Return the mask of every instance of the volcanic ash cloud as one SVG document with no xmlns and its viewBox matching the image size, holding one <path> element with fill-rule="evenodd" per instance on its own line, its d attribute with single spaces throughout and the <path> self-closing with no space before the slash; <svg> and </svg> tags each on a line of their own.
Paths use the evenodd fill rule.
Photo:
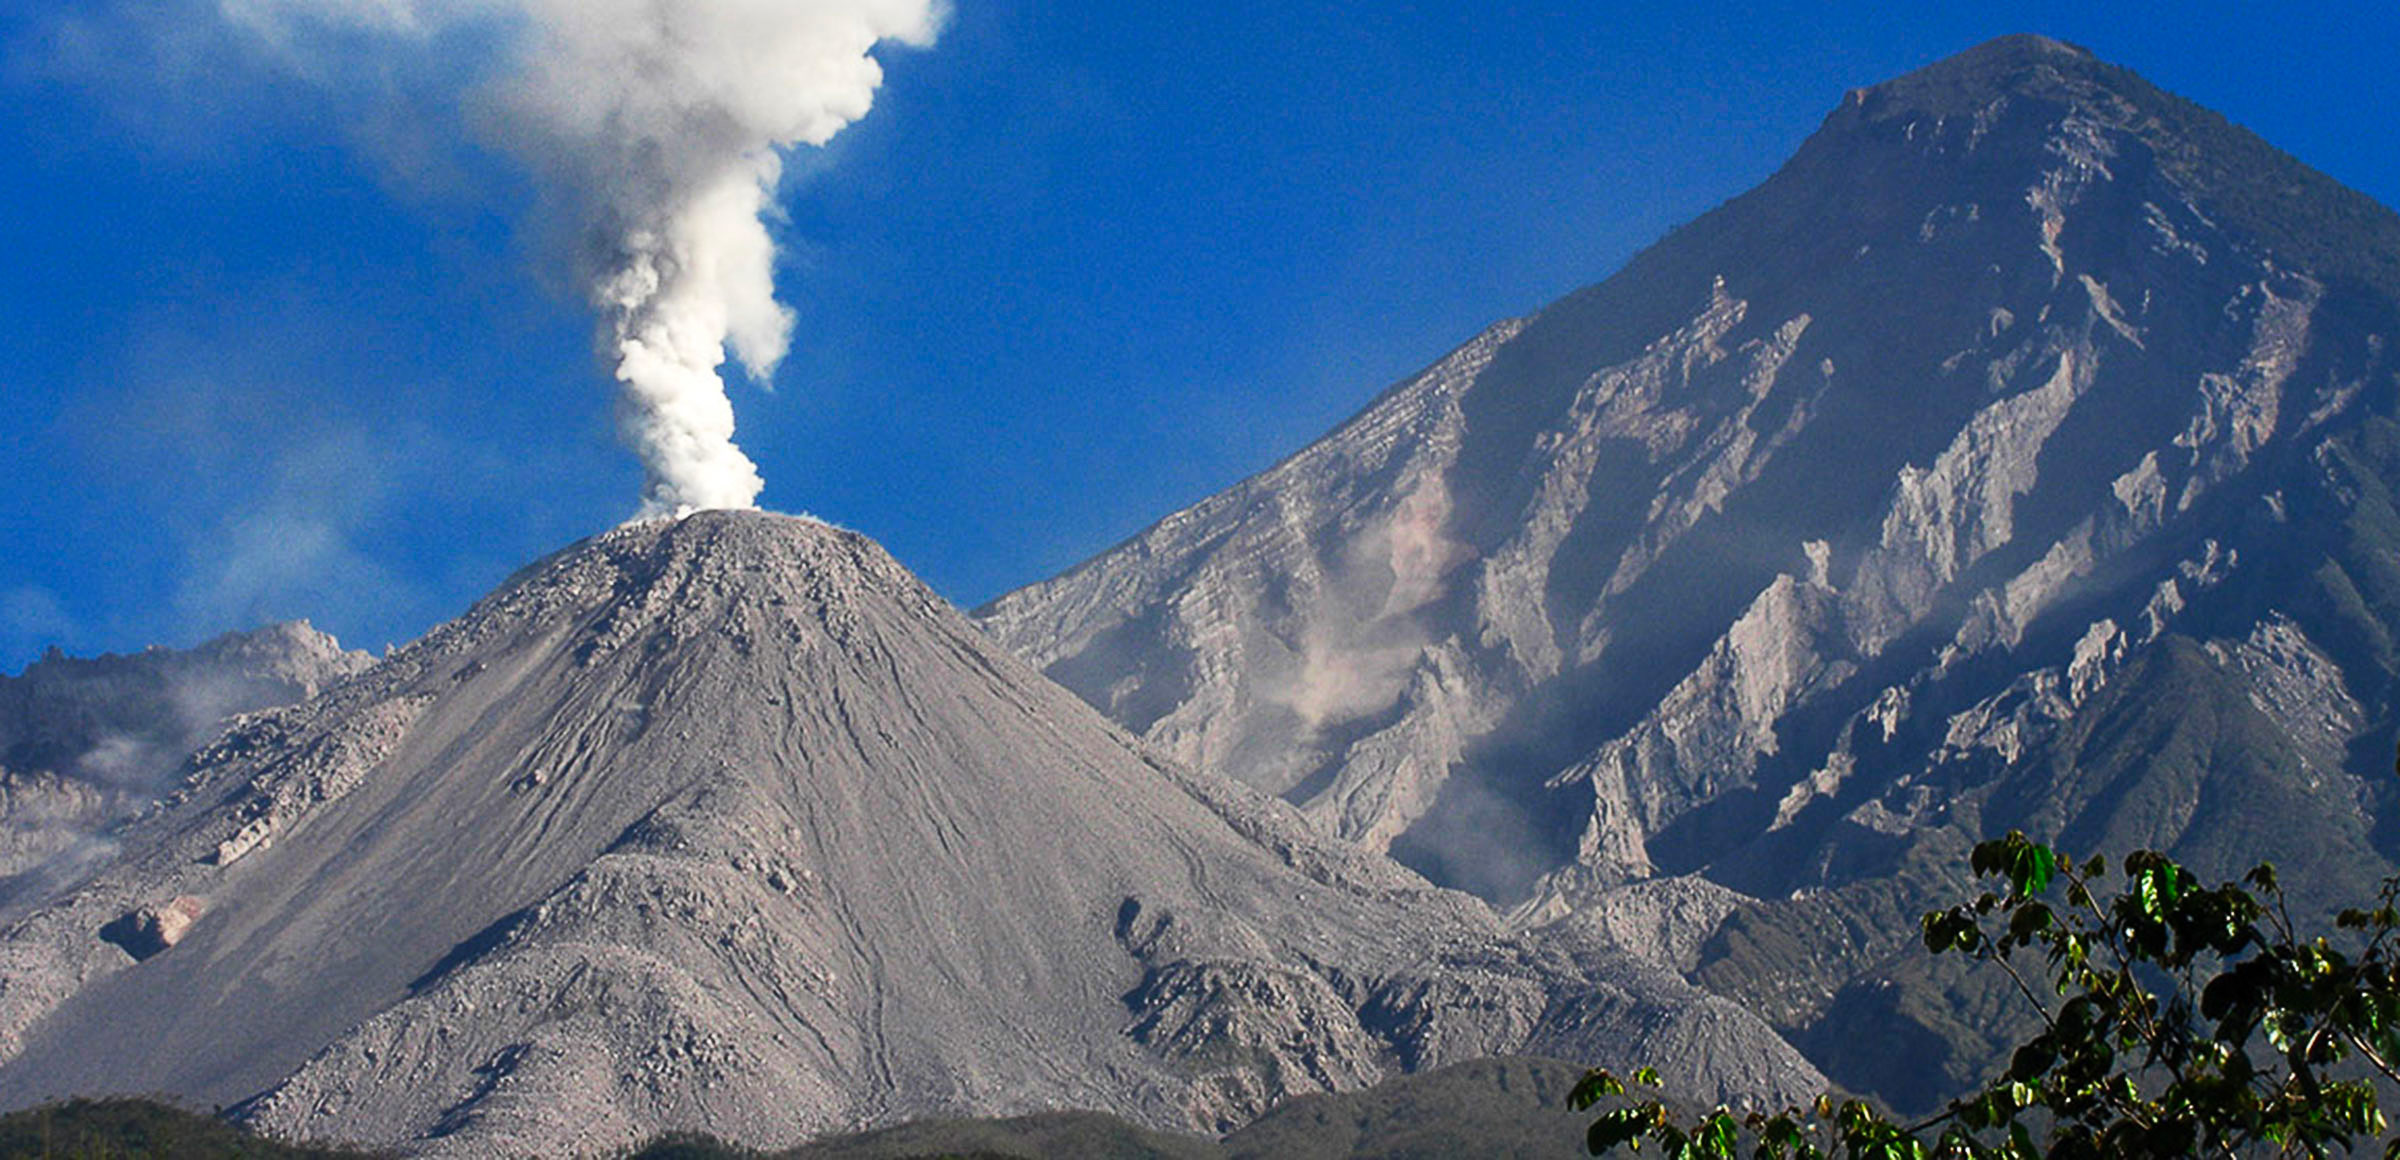
<svg viewBox="0 0 2400 1160">
<path fill-rule="evenodd" d="M 222 12 L 297 58 L 315 33 L 345 44 L 360 33 L 430 53 L 448 32 L 489 30 L 501 45 L 488 75 L 462 97 L 485 139 L 521 161 L 538 179 L 545 205 L 576 237 L 578 274 L 599 314 L 602 357 L 614 366 L 621 432 L 645 465 L 642 515 L 752 506 L 763 485 L 754 463 L 733 443 L 734 417 L 719 370 L 730 350 L 753 380 L 766 381 L 788 348 L 793 319 L 773 295 L 773 243 L 764 223 L 780 178 L 783 149 L 824 143 L 869 110 L 883 70 L 870 53 L 882 41 L 930 45 L 944 14 L 940 0 L 222 0 Z"/>
</svg>

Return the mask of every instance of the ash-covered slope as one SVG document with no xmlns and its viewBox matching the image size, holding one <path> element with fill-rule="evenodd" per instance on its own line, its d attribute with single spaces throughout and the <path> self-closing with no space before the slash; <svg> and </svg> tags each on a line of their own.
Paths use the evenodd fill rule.
<svg viewBox="0 0 2400 1160">
<path fill-rule="evenodd" d="M 98 832 L 151 801 L 193 752 L 216 735 L 235 714 L 301 702 L 373 662 L 368 653 L 342 650 L 336 640 L 301 621 L 224 635 L 187 650 L 152 648 L 136 654 L 74 659 L 53 651 L 15 677 L 0 675 L 0 915 L 57 874 L 71 875 L 82 855 L 100 853 L 92 841 Z M 48 866 L 51 875 L 28 874 Z"/>
<path fill-rule="evenodd" d="M 2068 45 L 2017 36 L 1848 97 L 1774 178 L 1661 241 L 1607 281 L 1480 337 L 1293 458 L 1056 579 L 1004 597 L 977 615 L 1000 640 L 1171 753 L 1289 799 L 1328 830 L 1543 918 L 1597 903 L 1584 920 L 1644 932 L 1665 958 L 1809 1037 L 1835 1006 L 1895 1011 L 1874 971 L 1913 942 L 1913 918 L 1973 836 L 2020 824 L 2087 849 L 2164 845 L 2221 874 L 2268 855 L 2326 897 L 2354 891 L 2382 874 L 2400 619 L 2400 431 L 2393 343 L 2400 331 L 2400 218 L 2208 113 Z M 1933 1065 L 1890 1076 L 1892 1053 L 1854 1052 L 1836 1077 L 1872 1089 L 1974 1066 L 1971 1020 L 1937 1031 Z"/>
<path fill-rule="evenodd" d="M 1286 1093 L 1360 1087 L 1386 1072 L 1525 1048 L 1590 1059 L 1667 1058 L 1703 1094 L 1799 1095 L 1818 1077 L 1752 1016 L 1586 939 L 1509 940 L 1475 899 L 1435 889 L 1385 859 L 1318 838 L 1278 803 L 1165 763 L 998 648 L 866 539 L 800 518 L 705 512 L 614 530 L 528 569 L 468 613 L 310 705 L 254 716 L 210 749 L 167 807 L 125 829 L 113 868 L 0 938 L 0 1103 L 70 1092 L 161 1091 L 204 1104 L 242 1102 L 250 1122 L 271 1132 L 471 1155 L 605 1153 L 664 1128 L 692 1127 L 760 1145 L 915 1116 L 1092 1107 L 1178 1128 L 1234 1125 Z"/>
</svg>

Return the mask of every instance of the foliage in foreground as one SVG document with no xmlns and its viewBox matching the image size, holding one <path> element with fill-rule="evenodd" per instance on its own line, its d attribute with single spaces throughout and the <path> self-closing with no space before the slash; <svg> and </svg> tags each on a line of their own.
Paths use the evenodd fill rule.
<svg viewBox="0 0 2400 1160">
<path fill-rule="evenodd" d="M 2394 945 L 2400 878 L 2387 880 L 2371 906 L 2338 914 L 2339 939 L 2299 935 L 2270 864 L 2211 889 L 2162 854 L 2142 850 L 2124 858 L 2118 893 L 2101 899 L 2109 865 L 2098 856 L 2083 864 L 2014 832 L 1974 848 L 1971 868 L 1999 888 L 1922 918 L 1923 942 L 1935 954 L 1955 952 L 1999 967 L 2042 1019 L 2044 1030 L 2016 1049 L 2006 1073 L 1922 1123 L 1898 1124 L 1864 1101 L 1821 1098 L 1811 1107 L 1740 1116 L 1721 1107 L 1686 1123 L 1659 1099 L 1635 1099 L 1602 1113 L 1589 1127 L 1586 1145 L 1594 1155 L 1650 1142 L 1674 1160 L 1729 1160 L 1734 1156 L 1927 1160 L 1934 1157 L 2069 1158 L 2271 1154 L 2317 1156 L 2352 1149 L 2386 1130 L 2374 1083 L 2400 1083 L 2400 953 Z M 1587 1074 L 1571 1096 L 1579 1109 L 1629 1095 L 1624 1080 L 1597 1069 Z M 1656 1086 L 1656 1075 L 1645 1068 L 1631 1077 L 1637 1086 Z M 2398 1138 L 2383 1150 L 2387 1160 L 2400 1158 Z"/>
</svg>

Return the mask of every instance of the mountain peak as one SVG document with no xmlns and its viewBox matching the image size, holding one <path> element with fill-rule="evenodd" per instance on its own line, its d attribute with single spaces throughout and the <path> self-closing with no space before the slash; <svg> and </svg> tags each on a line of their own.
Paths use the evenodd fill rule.
<svg viewBox="0 0 2400 1160">
<path fill-rule="evenodd" d="M 2008 95 L 2057 95 L 2086 90 L 2095 81 L 2105 82 L 2107 73 L 2120 73 L 2081 47 L 2037 34 L 2017 34 L 1997 38 L 1889 81 L 1850 92 L 1848 104 L 1869 107 L 1871 114 L 1901 111 L 1942 115 L 1975 112 Z"/>
<path fill-rule="evenodd" d="M 2021 34 L 1998 38 L 1883 83 L 1850 91 L 1793 163 L 1810 180 L 1861 164 L 1849 151 L 1864 136 L 1888 142 L 1895 137 L 1944 157 L 1967 158 L 2011 122 L 2035 135 L 2018 137 L 2027 158 L 2047 157 L 2055 133 L 2070 119 L 2134 145 L 2177 192 L 2245 245 L 2275 254 L 2278 262 L 2400 305 L 2400 214 L 2303 163 L 2212 110 L 2155 86 L 2131 69 L 2103 60 L 2082 47 L 2039 35 Z M 1870 179 L 1889 185 L 1890 174 L 1875 173 Z"/>
<path fill-rule="evenodd" d="M 947 603 L 870 538 L 810 517 L 755 511 L 713 510 L 628 523 L 573 544 L 519 571 L 466 613 L 403 649 L 394 659 L 403 667 L 449 667 L 490 640 L 568 637 L 579 665 L 589 666 L 618 655 L 640 662 L 726 651 L 726 661 L 810 647 L 828 637 L 857 652 L 868 638 L 909 625 L 930 628 L 943 624 Z"/>
<path fill-rule="evenodd" d="M 870 538 L 811 517 L 752 510 L 707 510 L 680 517 L 661 517 L 632 522 L 569 545 L 519 571 L 485 602 L 514 603 L 571 589 L 589 597 L 592 583 L 607 582 L 621 599 L 665 587 L 716 586 L 808 587 L 827 595 L 826 581 L 838 578 L 843 589 L 894 587 L 928 595 L 919 581 Z"/>
</svg>

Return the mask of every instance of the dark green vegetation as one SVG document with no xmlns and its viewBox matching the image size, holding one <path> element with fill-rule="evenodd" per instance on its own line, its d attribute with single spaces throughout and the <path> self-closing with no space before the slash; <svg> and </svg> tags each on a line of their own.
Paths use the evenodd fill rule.
<svg viewBox="0 0 2400 1160">
<path fill-rule="evenodd" d="M 289 1145 L 252 1135 L 214 1117 L 146 1099 L 73 1100 L 19 1111 L 0 1118 L 0 1160 L 41 1157 L 50 1160 L 364 1160 L 377 1154 L 347 1149 Z"/>
<path fill-rule="evenodd" d="M 1634 1100 L 1606 1110 L 1587 1130 L 1594 1155 L 1650 1141 L 1676 1160 L 1729 1160 L 1736 1156 L 1925 1160 L 1930 1157 L 2075 1158 L 2348 1153 L 2387 1130 L 2376 1083 L 2400 1083 L 2400 878 L 2387 879 L 2365 908 L 2344 909 L 2335 918 L 2337 937 L 2302 935 L 2272 865 L 2210 889 L 2190 870 L 2151 850 L 2126 856 L 2117 894 L 2104 900 L 2096 891 L 2109 877 L 2105 858 L 2084 863 L 2014 832 L 1974 848 L 1971 869 L 2000 887 L 1922 917 L 1922 942 L 1935 956 L 1953 952 L 2003 974 L 2040 1028 L 2012 1051 L 2005 1071 L 1916 1124 L 1897 1123 L 1867 1101 L 1820 1098 L 1812 1108 L 1738 1117 L 1723 1107 L 1689 1120 L 1657 1100 Z M 1596 1069 L 1572 1093 L 1579 1108 L 1629 1095 L 1623 1080 Z M 2383 1154 L 2400 1157 L 2399 1138 Z M 1635 1081 L 1656 1084 L 1646 1068 Z"/>
<path fill-rule="evenodd" d="M 1407 1158 L 1484 1157 L 1502 1159 L 1558 1156 L 1561 1141 L 1573 1141 L 1582 1119 L 1568 1102 L 1580 1070 L 1541 1058 L 1478 1060 L 1386 1082 L 1367 1091 L 1307 1096 L 1287 1102 L 1225 1140 L 1228 1153 L 1239 1160 L 1300 1156 Z"/>
<path fill-rule="evenodd" d="M 1556 1156 L 1583 1131 L 1585 1116 L 1571 1109 L 1567 1098 L 1583 1071 L 1579 1065 L 1540 1059 L 1477 1060 L 1391 1081 L 1364 1091 L 1295 1098 L 1224 1140 L 1147 1129 L 1115 1116 L 1091 1112 L 1057 1112 L 1010 1118 L 928 1121 L 817 1141 L 785 1151 L 764 1154 L 689 1132 L 664 1136 L 633 1155 L 639 1160 L 893 1160 L 925 1157 L 1090 1158 L 1094 1160 L 1257 1160 L 1293 1156 L 1439 1160 L 1468 1155 L 1501 1159 Z M 0 1160 L 30 1157 L 185 1160 L 362 1160 L 371 1153 L 287 1145 L 257 1137 L 215 1118 L 150 1101 L 121 1099 L 52 1105 L 0 1118 Z"/>
<path fill-rule="evenodd" d="M 1115 1160 L 1217 1160 L 1224 1155 L 1215 1139 L 1147 1130 L 1115 1116 L 1094 1112 L 1054 1112 L 1019 1117 L 921 1121 L 875 1131 L 839 1137 L 773 1153 L 738 1148 L 701 1135 L 679 1134 L 657 1141 L 633 1155 L 635 1160 L 889 1160 L 942 1157 L 980 1160 L 984 1158 L 1073 1156 Z"/>
<path fill-rule="evenodd" d="M 1567 1102 L 1582 1068 L 1548 1059 L 1477 1060 L 1387 1082 L 1365 1091 L 1294 1098 L 1223 1140 L 1145 1130 L 1119 1118 L 1093 1113 L 1055 1113 L 1006 1119 L 932 1121 L 826 1140 L 771 1155 L 781 1160 L 892 1160 L 934 1156 L 1100 1158 L 1104 1160 L 1267 1160 L 1274 1157 L 1373 1157 L 1385 1160 L 1445 1160 L 1450 1157 L 1527 1158 L 1556 1156 L 1582 1131 L 1585 1118 Z M 763 1155 L 693 1136 L 673 1136 L 636 1153 L 639 1160 L 756 1160 Z"/>
</svg>

